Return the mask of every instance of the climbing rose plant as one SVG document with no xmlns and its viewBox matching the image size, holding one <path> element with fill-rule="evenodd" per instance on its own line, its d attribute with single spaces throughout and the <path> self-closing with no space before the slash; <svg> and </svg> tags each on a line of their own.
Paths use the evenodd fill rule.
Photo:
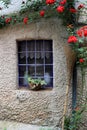
<svg viewBox="0 0 87 130">
<path fill-rule="evenodd" d="M 15 24 L 22 23 L 27 24 L 42 18 L 53 17 L 57 17 L 62 19 L 64 25 L 67 26 L 68 24 L 68 31 L 72 32 L 73 33 L 69 36 L 68 41 L 69 45 L 73 48 L 77 55 L 77 63 L 81 64 L 79 65 L 85 64 L 83 65 L 87 64 L 86 51 L 86 46 L 83 47 L 82 44 L 86 44 L 87 40 L 87 28 L 85 27 L 82 28 L 76 31 L 75 32 L 75 27 L 74 23 L 76 22 L 75 16 L 76 17 L 80 11 L 85 8 L 85 4 L 80 3 L 76 9 L 74 6 L 74 0 L 39 0 L 35 1 L 27 0 L 27 2 L 26 2 L 23 0 L 22 2 L 22 6 L 20 12 L 15 14 L 3 16 L 2 14 L 0 17 L 0 26 L 1 28 L 7 25 L 11 24 Z M 72 25 L 73 27 L 69 26 Z M 1 10 L 3 9 L 1 8 L 0 8 Z"/>
<path fill-rule="evenodd" d="M 57 0 L 46 0 L 46 4 L 54 4 L 56 1 Z"/>
<path fill-rule="evenodd" d="M 72 47 L 76 53 L 77 55 L 77 64 L 78 64 L 82 67 L 83 67 L 87 66 L 87 26 L 84 26 L 76 30 L 75 34 L 74 35 L 70 35 L 68 39 L 68 42 Z"/>
<path fill-rule="evenodd" d="M 39 0 L 35 1 L 27 0 L 27 2 L 26 2 L 23 0 L 22 3 L 21 9 L 18 13 L 10 15 L 4 15 L 6 16 L 1 15 L 0 18 L 0 26 L 1 28 L 7 25 L 11 24 L 15 24 L 22 23 L 27 24 L 42 18 L 53 17 L 57 17 L 62 19 L 64 25 L 67 26 L 68 24 L 68 32 L 73 33 L 69 36 L 68 41 L 69 45 L 73 48 L 77 55 L 77 63 L 79 63 L 81 65 L 86 65 L 87 63 L 87 59 L 86 45 L 82 45 L 87 43 L 87 28 L 86 26 L 81 28 L 81 29 L 75 31 L 75 24 L 74 24 L 76 21 L 75 17 L 79 14 L 80 11 L 85 8 L 85 4 L 81 3 L 79 4 L 77 8 L 75 8 L 74 4 L 74 0 Z M 1 11 L 3 9 L 1 8 L 0 8 Z M 73 27 L 69 26 L 72 25 Z"/>
<path fill-rule="evenodd" d="M 81 5 L 80 3 L 76 9 L 74 5 L 74 0 L 36 0 L 38 1 L 27 0 L 27 2 L 26 2 L 23 0 L 22 3 L 22 7 L 19 13 L 17 13 L 9 15 L 4 15 L 6 16 L 1 15 L 0 18 L 0 28 L 11 24 L 15 24 L 22 23 L 26 25 L 27 24 L 40 19 L 43 18 L 52 17 L 61 18 L 64 25 L 67 26 L 67 31 L 69 32 L 69 36 L 68 41 L 69 44 L 73 49 L 76 52 L 77 56 L 77 63 L 82 67 L 87 65 L 87 26 L 85 26 L 79 29 L 75 30 L 75 24 L 76 20 L 75 18 L 81 10 L 85 8 L 85 5 L 81 3 Z M 72 123 L 73 127 L 75 127 L 74 126 L 71 121 L 70 124 L 71 125 Z M 1 8 L 0 8 L 1 11 L 3 9 Z M 76 129 L 72 129 L 72 130 L 76 130 L 77 128 Z M 71 116 L 71 120 L 73 119 Z M 70 128 L 66 130 L 70 130 Z M 78 119 L 77 116 L 75 117 Z M 78 122 L 78 120 L 76 121 Z"/>
<path fill-rule="evenodd" d="M 74 23 L 75 21 L 75 17 L 73 16 L 77 14 L 80 9 L 81 11 L 83 7 L 84 9 L 84 5 L 82 4 L 79 5 L 77 10 L 76 8 L 75 10 L 74 4 L 74 0 L 40 0 L 34 1 L 32 2 L 31 0 L 27 0 L 27 2 L 26 2 L 23 0 L 22 3 L 21 9 L 19 13 L 12 14 L 10 15 L 4 15 L 6 16 L 1 15 L 0 18 L 0 26 L 1 28 L 7 25 L 12 24 L 16 24 L 21 22 L 22 23 L 27 24 L 31 22 L 35 21 L 43 17 L 45 18 L 50 17 L 58 17 L 62 19 L 63 23 L 63 24 L 67 25 L 68 24 Z M 3 10 L 2 8 L 1 10 Z"/>
<path fill-rule="evenodd" d="M 74 6 L 74 0 L 39 0 L 35 1 L 27 0 L 27 2 L 26 2 L 23 0 L 22 2 L 22 6 L 20 12 L 15 14 L 3 16 L 2 14 L 0 17 L 0 26 L 1 28 L 7 25 L 11 24 L 15 24 L 22 23 L 27 24 L 31 22 L 35 21 L 42 18 L 53 17 L 57 17 L 62 19 L 64 25 L 67 26 L 68 24 L 68 32 L 73 33 L 69 36 L 68 41 L 69 45 L 73 48 L 77 55 L 77 63 L 82 64 L 80 65 L 84 64 L 84 66 L 87 62 L 86 53 L 87 53 L 85 48 L 87 47 L 85 45 L 84 47 L 81 45 L 86 44 L 87 40 L 87 28 L 85 27 L 82 28 L 76 31 L 75 32 L 75 27 L 74 23 L 76 22 L 75 16 L 81 11 L 85 8 L 85 4 L 80 3 L 76 9 Z M 1 8 L 0 8 L 1 10 L 3 9 Z"/>
</svg>

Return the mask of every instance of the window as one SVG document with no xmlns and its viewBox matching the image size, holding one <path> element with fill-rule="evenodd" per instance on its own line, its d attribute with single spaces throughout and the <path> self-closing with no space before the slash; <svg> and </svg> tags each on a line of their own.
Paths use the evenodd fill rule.
<svg viewBox="0 0 87 130">
<path fill-rule="evenodd" d="M 46 88 L 49 87 L 51 87 L 52 89 L 53 85 L 53 53 L 52 44 L 52 40 L 29 40 L 25 41 L 26 40 L 22 41 L 18 41 L 17 43 L 18 47 L 18 71 L 19 77 L 18 75 L 19 86 L 22 87 L 22 86 L 27 87 L 28 85 L 27 77 L 29 76 L 33 78 L 37 78 L 44 79 L 46 81 L 47 85 L 42 87 Z"/>
</svg>

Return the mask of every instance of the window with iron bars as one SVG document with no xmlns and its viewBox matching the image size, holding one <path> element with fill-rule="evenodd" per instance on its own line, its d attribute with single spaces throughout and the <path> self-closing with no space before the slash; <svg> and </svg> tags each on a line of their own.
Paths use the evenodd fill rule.
<svg viewBox="0 0 87 130">
<path fill-rule="evenodd" d="M 44 79 L 47 84 L 48 85 L 44 85 L 43 88 L 52 88 L 53 86 L 53 51 L 52 40 L 24 40 L 22 41 L 17 41 L 18 55 L 18 75 L 19 87 L 26 87 L 30 86 L 28 85 L 28 81 L 27 79 L 29 75 L 31 77 L 35 79 L 41 78 L 39 79 Z"/>
</svg>

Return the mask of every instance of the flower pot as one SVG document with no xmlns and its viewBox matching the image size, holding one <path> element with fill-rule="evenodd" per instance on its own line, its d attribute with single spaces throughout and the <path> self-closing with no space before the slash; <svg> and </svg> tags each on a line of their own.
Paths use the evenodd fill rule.
<svg viewBox="0 0 87 130">
<path fill-rule="evenodd" d="M 29 83 L 29 89 L 32 90 L 40 90 L 41 88 L 41 84 L 36 85 L 38 84 Z"/>
</svg>

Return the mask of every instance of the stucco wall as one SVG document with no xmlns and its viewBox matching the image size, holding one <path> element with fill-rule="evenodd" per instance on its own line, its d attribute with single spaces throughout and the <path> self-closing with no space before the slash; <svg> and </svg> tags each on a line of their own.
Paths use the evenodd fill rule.
<svg viewBox="0 0 87 130">
<path fill-rule="evenodd" d="M 75 4 L 76 10 L 80 4 L 84 4 L 85 6 L 86 7 L 79 12 L 79 18 L 78 16 L 78 12 L 77 15 L 77 21 L 78 23 L 82 23 L 87 24 L 87 0 L 77 0 L 79 1 L 75 0 Z"/>
<path fill-rule="evenodd" d="M 60 120 L 63 115 L 63 109 L 65 98 L 66 85 L 68 84 L 68 73 L 67 68 L 66 57 L 64 51 L 64 47 L 66 44 L 66 32 L 64 28 L 61 24 L 61 21 L 55 19 L 53 20 L 49 19 L 51 20 L 42 20 L 41 22 L 33 23 L 29 25 L 20 25 L 7 27 L 1 30 L 0 31 L 0 119 L 13 120 L 23 122 L 40 125 L 58 125 Z M 53 60 L 54 66 L 53 64 L 54 80 L 54 86 L 52 90 L 38 91 L 33 91 L 22 89 L 18 90 L 18 82 L 17 53 L 17 47 L 16 40 L 20 40 L 18 39 L 52 39 L 53 41 Z M 69 97 L 69 102 L 68 100 L 69 107 L 69 111 L 71 107 L 71 90 L 70 88 Z"/>
</svg>

